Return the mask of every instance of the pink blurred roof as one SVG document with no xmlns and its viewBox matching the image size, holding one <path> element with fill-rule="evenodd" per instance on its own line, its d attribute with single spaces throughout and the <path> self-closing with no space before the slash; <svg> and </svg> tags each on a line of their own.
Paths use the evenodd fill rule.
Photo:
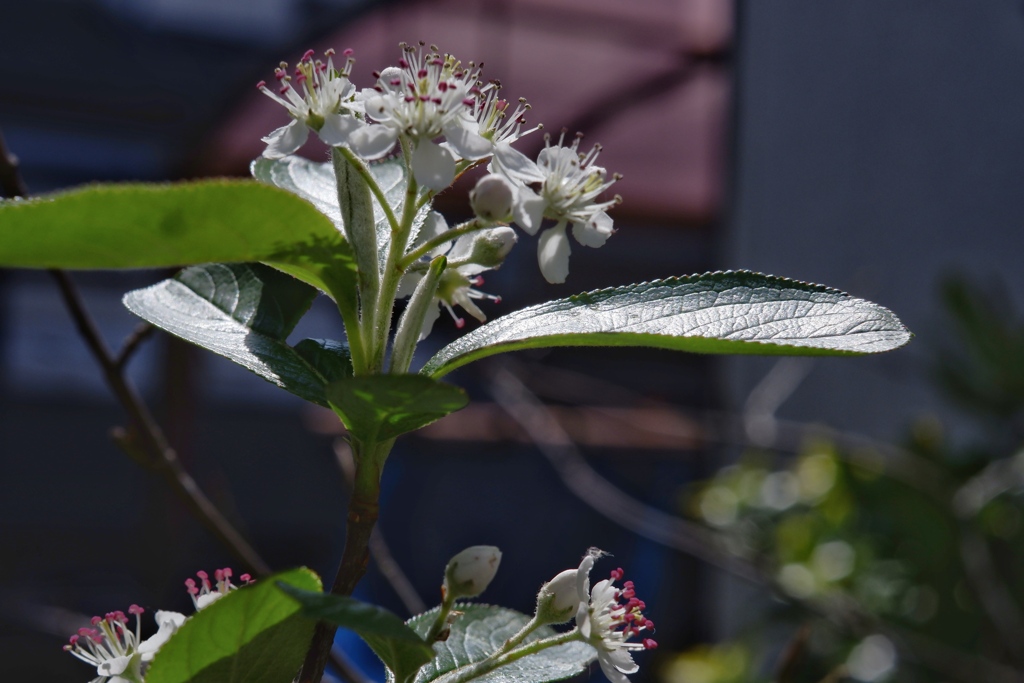
<svg viewBox="0 0 1024 683">
<path fill-rule="evenodd" d="M 424 0 L 417 2 L 391 3 L 369 12 L 334 33 L 314 50 L 353 48 L 357 59 L 352 78 L 358 87 L 372 86 L 372 72 L 394 63 L 399 56 L 398 43 L 423 40 L 460 59 L 484 64 L 483 78 L 501 80 L 506 98 L 526 97 L 533 107 L 529 123 L 542 122 L 554 136 L 564 127 L 585 132 L 585 146 L 599 141 L 604 147 L 599 164 L 624 176 L 614 189 L 625 198 L 615 216 L 699 223 L 715 216 L 720 204 L 730 77 L 722 62 L 700 58 L 727 52 L 731 38 L 731 0 Z M 254 90 L 213 138 L 204 172 L 237 173 L 262 152 L 260 137 L 288 121 L 285 110 Z M 529 155 L 544 145 L 537 132 L 516 145 Z M 324 151 L 311 141 L 300 153 L 318 159 Z M 294 63 L 299 55 L 281 55 L 284 60 Z"/>
</svg>

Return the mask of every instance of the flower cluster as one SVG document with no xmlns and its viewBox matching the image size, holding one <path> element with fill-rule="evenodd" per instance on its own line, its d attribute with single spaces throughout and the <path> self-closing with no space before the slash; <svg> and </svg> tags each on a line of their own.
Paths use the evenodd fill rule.
<svg viewBox="0 0 1024 683">
<path fill-rule="evenodd" d="M 141 625 L 139 617 L 145 611 L 142 607 L 132 604 L 128 610 L 135 620 L 135 629 L 128 628 L 128 618 L 122 610 L 108 613 L 103 617 L 96 616 L 91 619 L 91 628 L 80 628 L 63 649 L 77 658 L 96 667 L 98 676 L 91 683 L 141 683 L 146 666 L 160 648 L 177 630 L 185 620 L 185 616 L 177 612 L 157 611 L 155 617 L 158 627 L 157 633 L 145 640 L 141 640 Z"/>
<path fill-rule="evenodd" d="M 135 618 L 134 629 L 128 627 L 129 618 L 121 611 L 110 612 L 103 617 L 96 616 L 91 619 L 91 627 L 80 628 L 63 649 L 79 659 L 96 667 L 98 676 L 90 683 L 143 683 L 146 669 L 156 653 L 186 621 L 186 615 L 171 611 L 157 611 L 154 616 L 159 630 L 145 641 L 141 637 L 141 616 L 145 611 L 142 607 L 132 604 L 127 612 Z M 200 583 L 188 578 L 185 583 L 197 612 L 237 588 L 230 580 L 234 573 L 229 567 L 214 571 L 215 583 L 211 583 L 205 570 L 197 572 Z M 249 574 L 243 574 L 239 577 L 243 585 L 253 582 Z"/>
<path fill-rule="evenodd" d="M 570 249 L 568 228 L 580 245 L 601 247 L 613 231 L 613 222 L 606 211 L 621 200 L 603 196 L 618 178 L 596 164 L 600 146 L 581 154 L 579 134 L 567 143 L 565 131 L 555 140 L 548 135 L 535 160 L 512 147 L 518 140 L 542 127 L 526 125 L 530 106 L 524 98 L 512 102 L 503 96 L 500 81 L 483 81 L 480 67 L 473 62 L 463 63 L 434 47 L 402 45 L 398 64 L 374 73 L 375 85 L 359 90 L 349 80 L 353 64 L 352 51 L 344 51 L 345 63 L 340 70 L 334 66 L 330 50 L 321 61 L 307 51 L 292 75 L 285 63 L 274 73 L 281 86 L 276 93 L 260 82 L 260 90 L 285 107 L 294 121 L 265 137 L 267 158 L 280 158 L 297 150 L 312 129 L 327 144 L 364 163 L 383 158 L 399 149 L 420 191 L 415 199 L 420 207 L 471 167 L 486 166 L 487 172 L 470 195 L 476 222 L 453 227 L 433 219 L 439 230 L 454 232 L 449 240 L 441 241 L 436 231 L 427 234 L 435 239 L 426 250 L 423 235 L 407 247 L 401 294 L 407 296 L 422 279 L 429 258 L 446 253 L 450 266 L 435 299 L 460 325 L 462 320 L 451 308 L 457 305 L 482 322 L 486 317 L 474 301 L 492 297 L 477 290 L 480 272 L 500 266 L 501 260 L 486 265 L 465 258 L 475 243 L 468 236 L 516 223 L 527 235 L 538 235 L 538 260 L 542 274 L 550 283 L 564 282 L 568 274 Z M 504 246 L 503 259 L 516 240 L 507 233 L 491 233 L 492 241 Z M 437 316 L 435 309 L 423 326 L 426 331 Z"/>
</svg>

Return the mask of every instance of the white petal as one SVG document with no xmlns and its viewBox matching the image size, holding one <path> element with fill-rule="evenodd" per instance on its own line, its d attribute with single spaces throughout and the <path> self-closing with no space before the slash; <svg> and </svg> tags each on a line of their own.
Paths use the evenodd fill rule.
<svg viewBox="0 0 1024 683">
<path fill-rule="evenodd" d="M 585 223 L 574 223 L 572 230 L 574 236 L 578 241 L 585 246 L 597 248 L 603 246 L 610 235 L 614 232 L 612 219 L 606 212 L 599 212 L 593 216 Z"/>
<path fill-rule="evenodd" d="M 503 141 L 494 145 L 494 157 L 492 163 L 497 171 L 511 180 L 525 184 L 536 182 L 542 182 L 546 176 L 541 172 L 536 164 L 526 156 Z"/>
<path fill-rule="evenodd" d="M 587 602 L 582 602 L 577 610 L 576 619 L 577 627 L 578 627 L 583 638 L 589 640 L 592 632 L 591 623 Z"/>
<path fill-rule="evenodd" d="M 172 611 L 157 611 L 155 616 L 158 626 L 158 632 L 138 645 L 137 651 L 142 654 L 142 661 L 150 661 L 158 650 L 164 645 L 185 621 L 185 615 Z"/>
<path fill-rule="evenodd" d="M 391 119 L 390 110 L 390 101 L 387 96 L 378 94 L 374 90 L 372 94 L 366 97 L 363 101 L 363 106 L 365 114 L 376 121 L 385 121 Z"/>
<path fill-rule="evenodd" d="M 424 340 L 430 333 L 434 324 L 440 315 L 440 306 L 430 306 L 426 312 L 418 341 Z"/>
<path fill-rule="evenodd" d="M 472 254 L 473 248 L 477 235 L 471 233 L 463 235 L 456 240 L 448 255 L 449 260 L 459 260 L 467 258 Z"/>
<path fill-rule="evenodd" d="M 541 273 L 549 283 L 556 284 L 565 282 L 569 269 L 570 244 L 566 232 L 565 223 L 559 223 L 558 225 L 542 233 L 538 242 L 538 259 Z"/>
<path fill-rule="evenodd" d="M 620 648 L 602 654 L 602 658 L 606 658 L 613 667 L 624 674 L 629 674 L 637 672 L 639 668 L 630 655 L 628 650 Z"/>
<path fill-rule="evenodd" d="M 599 661 L 602 671 L 611 683 L 629 683 L 629 678 L 619 671 L 609 662 L 607 660 L 603 653 L 599 653 Z"/>
<path fill-rule="evenodd" d="M 446 232 L 449 227 L 443 215 L 437 211 L 432 211 L 425 220 L 416 238 L 414 246 L 417 246 Z M 451 245 L 446 242 L 427 253 L 428 258 L 434 258 L 447 252 Z"/>
<path fill-rule="evenodd" d="M 123 673 L 128 667 L 131 662 L 132 656 L 128 655 L 105 660 L 101 662 L 97 665 L 97 673 L 103 676 L 114 676 Z"/>
<path fill-rule="evenodd" d="M 326 144 L 332 146 L 338 146 L 347 144 L 350 136 L 354 131 L 366 125 L 353 116 L 337 114 L 331 114 L 326 116 L 323 125 L 318 133 L 321 140 Z"/>
<path fill-rule="evenodd" d="M 444 129 L 445 138 L 453 150 L 463 159 L 475 160 L 483 158 L 490 154 L 493 146 L 491 142 L 485 138 L 461 125 L 452 125 Z"/>
<path fill-rule="evenodd" d="M 577 570 L 577 593 L 581 602 L 588 603 L 590 598 L 590 585 L 589 574 L 595 563 L 596 557 L 589 552 L 583 558 Z"/>
<path fill-rule="evenodd" d="M 379 158 L 387 154 L 394 146 L 398 138 L 398 131 L 386 125 L 366 125 L 350 133 L 348 141 L 350 148 L 361 158 L 370 160 Z"/>
<path fill-rule="evenodd" d="M 446 189 L 454 181 L 456 163 L 452 153 L 431 141 L 421 140 L 412 154 L 412 167 L 414 175 L 418 183 L 436 192 Z"/>
<path fill-rule="evenodd" d="M 486 315 L 469 297 L 466 292 L 459 290 L 454 293 L 453 297 L 454 301 L 473 317 L 480 322 L 486 322 Z"/>
<path fill-rule="evenodd" d="M 263 154 L 264 157 L 271 159 L 279 159 L 295 152 L 304 144 L 308 137 L 308 129 L 305 123 L 295 120 L 289 124 L 275 130 L 261 139 L 268 145 Z"/>
<path fill-rule="evenodd" d="M 526 233 L 533 235 L 537 233 L 543 219 L 543 213 L 547 205 L 545 200 L 528 188 L 520 187 L 517 191 L 517 196 L 513 208 L 513 219 Z"/>
</svg>

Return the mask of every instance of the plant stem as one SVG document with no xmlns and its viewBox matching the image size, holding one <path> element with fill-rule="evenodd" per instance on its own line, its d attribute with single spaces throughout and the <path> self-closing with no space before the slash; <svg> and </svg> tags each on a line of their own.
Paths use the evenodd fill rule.
<svg viewBox="0 0 1024 683">
<path fill-rule="evenodd" d="M 370 554 L 369 549 L 371 536 L 379 515 L 379 485 L 381 469 L 394 442 L 393 440 L 365 445 L 354 440 L 352 445 L 355 462 L 355 474 L 347 516 L 345 545 L 340 566 L 330 590 L 331 594 L 347 596 L 351 595 L 359 581 L 366 573 Z M 320 621 L 315 628 L 313 638 L 300 674 L 299 683 L 317 683 L 321 680 L 334 638 L 336 626 Z"/>
<path fill-rule="evenodd" d="M 476 678 L 517 660 L 548 648 L 583 639 L 577 628 L 568 632 L 533 642 L 508 652 L 499 652 L 479 662 L 470 664 L 450 672 L 436 679 L 435 683 L 461 683 Z"/>
<path fill-rule="evenodd" d="M 439 606 L 437 615 L 427 634 L 423 639 L 429 644 L 435 642 L 444 631 L 447 625 L 448 618 L 452 610 L 455 600 L 451 593 L 447 591 L 443 591 L 444 593 L 441 605 Z"/>
<path fill-rule="evenodd" d="M 522 629 L 508 639 L 503 645 L 498 652 L 499 654 L 508 652 L 517 646 L 531 633 L 542 625 L 535 614 L 522 628 Z"/>
<path fill-rule="evenodd" d="M 435 248 L 452 241 L 464 235 L 492 226 L 493 225 L 476 218 L 448 230 L 426 241 L 399 261 L 399 267 L 404 271 L 412 264 Z"/>
</svg>

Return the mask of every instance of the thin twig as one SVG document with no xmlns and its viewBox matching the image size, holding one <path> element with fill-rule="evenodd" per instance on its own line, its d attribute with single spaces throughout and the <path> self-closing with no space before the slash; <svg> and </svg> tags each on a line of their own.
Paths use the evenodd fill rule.
<svg viewBox="0 0 1024 683">
<path fill-rule="evenodd" d="M 731 555 L 718 548 L 714 532 L 650 507 L 626 494 L 594 471 L 586 462 L 568 435 L 543 405 L 520 380 L 506 370 L 496 372 L 490 392 L 528 434 L 539 450 L 552 464 L 566 487 L 582 501 L 612 521 L 644 537 L 682 551 L 740 577 L 766 586 L 780 597 L 828 619 L 853 635 L 864 636 L 873 633 L 885 634 L 898 644 L 909 658 L 949 677 L 968 683 L 983 680 L 993 683 L 1024 683 L 1024 675 L 1002 664 L 974 655 L 960 652 L 927 637 L 883 622 L 859 607 L 849 596 L 835 595 L 826 599 L 802 600 L 787 594 L 758 561 Z"/>
<path fill-rule="evenodd" d="M 715 566 L 752 581 L 760 583 L 761 573 L 748 562 L 740 561 L 717 545 L 714 533 L 702 526 L 652 508 L 629 496 L 595 471 L 584 459 L 567 433 L 541 403 L 516 377 L 506 370 L 495 373 L 491 386 L 491 392 L 495 400 L 524 430 L 555 469 L 565 484 L 576 496 L 607 517 L 647 538 L 684 552 Z"/>
<path fill-rule="evenodd" d="M 79 332 L 101 369 L 108 385 L 128 414 L 134 435 L 150 466 L 161 474 L 197 518 L 238 560 L 258 574 L 270 574 L 269 566 L 199 488 L 196 482 L 184 468 L 132 383 L 123 373 L 101 336 L 70 276 L 63 270 L 50 270 L 60 289 L 62 296 Z"/>
<path fill-rule="evenodd" d="M 0 187 L 7 198 L 24 198 L 28 196 L 28 190 L 20 175 L 18 158 L 8 150 L 2 132 L 0 132 Z"/>
<path fill-rule="evenodd" d="M 115 364 L 122 373 L 126 365 L 143 341 L 149 338 L 156 329 L 150 322 L 143 322 L 138 324 L 135 328 L 124 341 L 115 359 Z"/>
<path fill-rule="evenodd" d="M 133 430 L 133 436 L 115 440 L 123 446 L 130 443 L 129 454 L 138 459 L 139 451 L 146 454 L 145 462 L 161 474 L 197 518 L 238 560 L 255 573 L 264 575 L 270 573 L 269 565 L 265 562 L 205 495 L 185 469 L 131 382 L 123 373 L 123 361 L 114 357 L 104 341 L 95 322 L 88 313 L 81 296 L 69 275 L 64 270 L 49 270 L 57 283 L 67 308 L 80 334 L 102 370 L 105 380 L 128 414 Z M 0 184 L 8 197 L 26 197 L 29 193 L 19 173 L 17 158 L 9 152 L 0 132 Z M 121 355 L 124 360 L 138 342 L 130 339 Z"/>
<path fill-rule="evenodd" d="M 426 605 L 401 567 L 394 558 L 378 525 L 373 531 L 370 540 L 370 552 L 379 572 L 385 578 L 411 615 L 422 614 L 426 609 Z M 355 464 L 351 449 L 344 439 L 335 439 L 334 450 L 338 462 L 350 490 L 355 474 Z"/>
</svg>

